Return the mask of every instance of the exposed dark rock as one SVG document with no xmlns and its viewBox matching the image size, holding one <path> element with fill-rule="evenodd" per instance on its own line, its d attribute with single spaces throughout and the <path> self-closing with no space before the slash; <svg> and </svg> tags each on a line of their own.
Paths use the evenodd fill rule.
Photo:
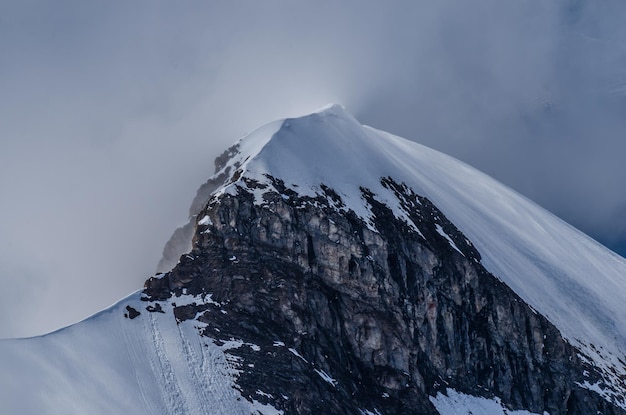
<svg viewBox="0 0 626 415">
<path fill-rule="evenodd" d="M 567 343 L 551 323 L 524 303 L 512 290 L 482 267 L 478 250 L 429 200 L 415 194 L 411 189 L 386 177 L 381 183 L 396 194 L 411 223 L 399 219 L 367 189 L 361 190 L 375 218 L 369 226 L 351 211 L 345 211 L 342 199 L 331 189 L 321 186 L 323 196 L 302 198 L 271 177 L 272 187 L 264 195 L 265 205 L 255 205 L 253 195 L 241 187 L 239 196 L 224 195 L 212 201 L 198 214 L 210 216 L 211 224 L 195 230 L 193 248 L 170 273 L 147 280 L 144 292 L 146 301 L 161 301 L 180 294 L 201 295 L 211 294 L 220 307 L 204 304 L 175 307 L 176 320 L 196 319 L 207 324 L 203 334 L 218 341 L 241 339 L 246 345 L 227 352 L 240 358 L 238 387 L 245 397 L 273 405 L 289 414 L 327 413 L 358 414 L 363 410 L 400 414 L 437 414 L 428 397 L 449 387 L 463 393 L 487 397 L 498 396 L 509 408 L 549 414 L 625 414 L 595 393 L 577 386 L 586 370 L 590 381 L 599 379 L 596 370 L 579 358 L 579 351 Z"/>
<path fill-rule="evenodd" d="M 154 312 L 165 313 L 162 308 L 160 303 L 155 303 L 155 305 L 150 305 L 146 306 L 146 310 L 149 312 Z"/>
<path fill-rule="evenodd" d="M 125 317 L 132 319 L 136 318 L 137 317 L 141 314 L 139 311 L 132 307 L 127 305 L 126 307 L 127 313 L 125 313 Z"/>
</svg>

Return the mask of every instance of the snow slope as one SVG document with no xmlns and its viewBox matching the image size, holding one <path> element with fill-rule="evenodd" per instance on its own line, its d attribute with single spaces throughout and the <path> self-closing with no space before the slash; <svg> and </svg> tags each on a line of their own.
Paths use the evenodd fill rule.
<svg viewBox="0 0 626 415">
<path fill-rule="evenodd" d="M 448 388 L 445 395 L 439 392 L 436 397 L 429 398 L 440 414 L 453 415 L 466 415 L 470 414 L 491 415 L 539 415 L 524 410 L 514 411 L 509 410 L 501 403 L 499 399 L 487 399 L 463 394 Z M 545 411 L 543 415 L 547 414 Z"/>
<path fill-rule="evenodd" d="M 209 338 L 198 336 L 198 322 L 188 321 L 177 324 L 171 311 L 171 302 L 163 307 L 166 313 L 148 313 L 138 291 L 105 310 L 79 323 L 44 336 L 0 341 L 0 414 L 147 414 L 232 414 L 280 414 L 274 408 L 245 400 L 233 386 L 236 364 L 224 352 L 226 345 L 218 347 Z M 131 320 L 124 316 L 127 305 L 141 311 L 141 315 Z"/>
</svg>

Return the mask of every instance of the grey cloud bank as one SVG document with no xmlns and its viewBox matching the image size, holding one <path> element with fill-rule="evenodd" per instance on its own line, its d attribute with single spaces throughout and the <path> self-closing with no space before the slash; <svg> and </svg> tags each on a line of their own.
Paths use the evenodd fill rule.
<svg viewBox="0 0 626 415">
<path fill-rule="evenodd" d="M 70 1 L 0 3 L 0 213 L 0 278 L 5 296 L 0 305 L 0 338 L 40 334 L 86 317 L 139 287 L 156 267 L 164 244 L 175 228 L 186 221 L 187 210 L 199 185 L 212 173 L 214 157 L 244 133 L 272 119 L 304 114 L 330 102 L 342 102 L 360 121 L 449 153 L 496 177 L 616 250 L 626 242 L 626 194 L 623 189 L 626 118 L 626 30 L 622 26 L 626 5 L 621 2 L 375 1 L 254 1 L 91 3 Z"/>
</svg>

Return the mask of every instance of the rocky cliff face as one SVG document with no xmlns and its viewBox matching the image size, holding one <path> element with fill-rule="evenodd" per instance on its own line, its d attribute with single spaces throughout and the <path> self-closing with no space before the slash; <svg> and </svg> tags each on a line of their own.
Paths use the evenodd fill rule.
<svg viewBox="0 0 626 415">
<path fill-rule="evenodd" d="M 199 300 L 173 308 L 178 321 L 196 319 L 203 334 L 219 344 L 236 343 L 228 352 L 239 373 L 237 384 L 244 397 L 272 405 L 288 414 L 327 413 L 346 414 L 377 413 L 437 413 L 429 397 L 449 388 L 475 396 L 498 397 L 510 408 L 550 414 L 624 414 L 625 412 L 579 384 L 600 380 L 600 375 L 575 348 L 563 340 L 558 330 L 482 266 L 479 251 L 430 201 L 390 178 L 381 177 L 381 184 L 395 194 L 406 215 L 400 219 L 368 189 L 361 188 L 362 197 L 373 214 L 367 223 L 348 208 L 334 190 L 321 184 L 318 197 L 301 196 L 271 176 L 264 184 L 235 174 L 233 181 L 239 182 L 237 195 L 223 193 L 211 198 L 197 215 L 191 253 L 182 256 L 174 270 L 147 280 L 143 298 L 149 311 L 160 310 L 159 302 L 190 295 Z M 260 190 L 264 200 L 255 199 Z"/>
</svg>

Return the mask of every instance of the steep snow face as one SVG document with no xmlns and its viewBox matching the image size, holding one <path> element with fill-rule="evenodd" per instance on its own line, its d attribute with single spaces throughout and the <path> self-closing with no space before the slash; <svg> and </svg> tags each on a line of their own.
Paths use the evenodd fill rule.
<svg viewBox="0 0 626 415">
<path fill-rule="evenodd" d="M 0 341 L 0 413 L 5 414 L 196 414 L 257 414 L 276 415 L 283 413 L 267 405 L 245 400 L 233 386 L 238 365 L 224 351 L 237 345 L 216 345 L 207 337 L 201 337 L 198 332 L 202 327 L 198 321 L 188 321 L 178 324 L 172 313 L 172 302 L 211 302 L 211 298 L 173 298 L 161 311 L 147 312 L 145 302 L 139 300 L 139 293 L 134 293 L 108 309 L 80 323 L 47 335 L 33 338 Z M 141 312 L 137 317 L 132 310 Z"/>
<path fill-rule="evenodd" d="M 463 394 L 459 393 L 452 389 L 447 389 L 446 394 L 438 393 L 436 397 L 431 397 L 430 399 L 437 409 L 440 414 L 452 415 L 471 414 L 494 415 L 539 415 L 524 410 L 512 411 L 505 407 L 498 398 L 492 399 L 487 399 Z M 546 411 L 543 415 L 549 415 Z"/>
<path fill-rule="evenodd" d="M 549 319 L 571 343 L 578 346 L 600 366 L 609 364 L 623 371 L 626 346 L 626 261 L 537 205 L 486 175 L 453 158 L 405 139 L 361 125 L 340 106 L 334 105 L 302 118 L 284 120 L 276 132 L 276 122 L 240 140 L 241 153 L 230 164 L 237 163 L 238 171 L 216 194 L 224 192 L 235 194 L 239 185 L 256 194 L 258 203 L 262 203 L 263 190 L 256 186 L 247 186 L 248 180 L 271 186 L 268 175 L 283 180 L 286 187 L 302 195 L 314 196 L 322 193 L 320 186 L 325 185 L 340 195 L 345 204 L 336 208 L 343 210 L 350 209 L 369 222 L 372 214 L 362 197 L 361 187 L 369 189 L 400 218 L 406 217 L 396 196 L 381 184 L 381 178 L 390 176 L 398 182 L 403 182 L 417 193 L 428 198 L 468 237 L 481 253 L 485 267 L 508 285 L 530 305 Z"/>
</svg>

